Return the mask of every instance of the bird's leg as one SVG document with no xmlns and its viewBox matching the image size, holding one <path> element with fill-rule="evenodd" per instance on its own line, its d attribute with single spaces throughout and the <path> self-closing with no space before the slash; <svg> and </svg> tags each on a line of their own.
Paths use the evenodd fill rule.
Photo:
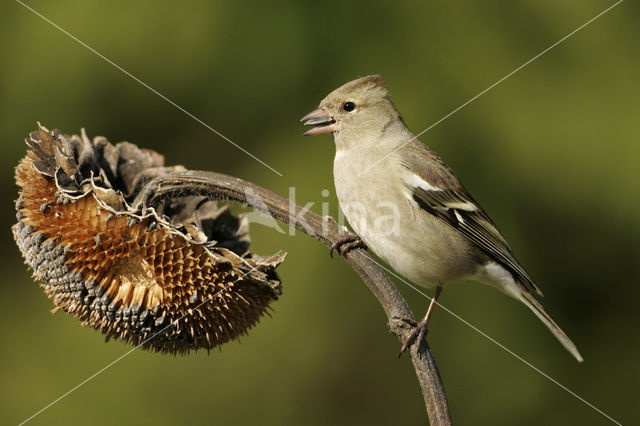
<svg viewBox="0 0 640 426">
<path fill-rule="evenodd" d="M 357 248 L 362 248 L 368 250 L 366 245 L 359 236 L 353 233 L 348 233 L 348 234 L 340 238 L 335 242 L 331 245 L 330 252 L 330 257 L 333 257 L 333 252 L 337 251 L 340 255 L 345 256 L 348 252 Z"/>
<path fill-rule="evenodd" d="M 438 298 L 442 291 L 443 287 L 444 286 L 440 285 L 436 287 L 433 298 L 432 298 L 427 311 L 424 317 L 420 322 L 416 324 L 411 324 L 415 326 L 409 335 L 402 347 L 399 356 L 407 350 L 414 340 L 418 343 L 422 341 L 427 331 L 427 327 L 429 319 L 435 307 Z"/>
</svg>

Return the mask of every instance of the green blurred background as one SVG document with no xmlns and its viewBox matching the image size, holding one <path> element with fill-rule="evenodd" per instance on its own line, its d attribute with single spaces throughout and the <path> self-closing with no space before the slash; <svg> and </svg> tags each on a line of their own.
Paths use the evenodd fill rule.
<svg viewBox="0 0 640 426">
<path fill-rule="evenodd" d="M 65 314 L 50 315 L 51 304 L 31 278 L 11 237 L 16 193 L 12 169 L 26 152 L 23 138 L 40 122 L 51 128 L 106 136 L 114 143 L 125 139 L 167 155 L 167 163 L 234 174 L 286 195 L 292 185 L 301 204 L 329 202 L 332 216 L 338 213 L 332 178 L 333 145 L 329 137 L 303 138 L 299 119 L 335 87 L 358 76 L 379 73 L 386 78 L 397 106 L 414 132 L 421 131 L 614 3 L 605 1 L 427 2 L 162 1 L 33 1 L 26 3 L 285 175 L 276 175 L 19 4 L 5 0 L 0 8 L 0 160 L 5 174 L 0 184 L 4 283 L 0 288 L 0 424 L 19 423 L 130 349 L 120 342 L 104 343 L 103 337 Z M 444 157 L 496 221 L 516 253 L 545 293 L 544 304 L 580 348 L 586 362 L 579 366 L 525 307 L 492 289 L 468 281 L 449 286 L 440 302 L 623 424 L 639 422 L 640 366 L 639 312 L 640 284 L 640 125 L 639 4 L 626 1 L 420 137 Z M 280 269 L 285 294 L 249 336 L 215 351 L 175 357 L 135 351 L 31 421 L 33 425 L 190 424 L 317 425 L 334 424 L 420 424 L 426 421 L 421 395 L 408 358 L 397 359 L 399 344 L 386 330 L 384 313 L 356 275 L 339 259 L 330 260 L 327 249 L 301 233 L 292 238 L 257 225 L 253 227 L 254 251 L 267 255 L 283 248 L 290 255 Z M 529 425 L 612 424 L 607 419 L 441 309 L 435 311 L 428 338 L 442 375 L 455 424 Z M 428 301 L 400 282 L 399 287 L 418 316 L 423 314 Z"/>
</svg>

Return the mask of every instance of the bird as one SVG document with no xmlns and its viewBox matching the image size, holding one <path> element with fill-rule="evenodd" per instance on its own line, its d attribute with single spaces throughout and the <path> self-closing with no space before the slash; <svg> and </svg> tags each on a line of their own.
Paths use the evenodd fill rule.
<svg viewBox="0 0 640 426">
<path fill-rule="evenodd" d="M 391 99 L 385 80 L 380 75 L 370 75 L 348 82 L 327 95 L 314 110 L 300 119 L 310 128 L 304 136 L 332 134 L 335 146 L 333 169 L 335 190 L 341 209 L 358 238 L 381 259 L 403 277 L 425 288 L 436 288 L 423 320 L 418 323 L 414 321 L 412 330 L 402 347 L 401 354 L 414 342 L 424 338 L 431 315 L 445 285 L 454 281 L 471 280 L 494 287 L 526 305 L 545 325 L 557 339 L 579 362 L 584 361 L 576 346 L 551 317 L 537 299 L 542 293 L 515 257 L 510 247 L 492 220 L 470 194 L 449 166 L 433 151 L 417 139 L 406 125 Z"/>
</svg>

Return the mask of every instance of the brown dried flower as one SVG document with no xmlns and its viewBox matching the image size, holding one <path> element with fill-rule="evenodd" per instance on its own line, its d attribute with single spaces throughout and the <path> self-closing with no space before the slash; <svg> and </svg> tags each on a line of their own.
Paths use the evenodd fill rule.
<svg viewBox="0 0 640 426">
<path fill-rule="evenodd" d="M 249 254 L 248 221 L 230 214 L 228 206 L 221 206 L 202 197 L 184 197 L 170 200 L 156 210 L 140 211 L 131 206 L 133 199 L 152 178 L 184 169 L 180 166 L 164 167 L 164 157 L 154 151 L 141 149 L 127 141 L 113 145 L 100 136 L 90 142 L 83 130 L 81 136 L 67 136 L 40 126 L 26 141 L 29 148 L 27 155 L 16 168 L 16 181 L 21 190 L 16 205 L 18 222 L 12 229 L 16 242 L 35 277 L 57 307 L 78 318 L 84 324 L 101 331 L 108 337 L 120 338 L 134 345 L 169 352 L 186 352 L 192 349 L 215 347 L 244 334 L 255 324 L 281 292 L 281 283 L 274 270 L 282 261 L 285 255 L 280 253 L 268 258 Z"/>
</svg>

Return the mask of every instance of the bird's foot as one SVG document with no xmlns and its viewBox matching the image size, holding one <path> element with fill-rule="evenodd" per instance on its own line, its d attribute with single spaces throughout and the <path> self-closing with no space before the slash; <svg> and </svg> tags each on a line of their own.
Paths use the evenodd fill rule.
<svg viewBox="0 0 640 426">
<path fill-rule="evenodd" d="M 428 323 L 428 318 L 424 318 L 423 320 L 419 322 L 412 320 L 404 319 L 404 321 L 410 325 L 412 329 L 407 338 L 403 344 L 400 352 L 398 355 L 399 358 L 406 351 L 407 351 L 414 341 L 419 345 L 426 335 L 428 331 L 427 329 Z"/>
<path fill-rule="evenodd" d="M 336 251 L 342 256 L 344 256 L 349 252 L 357 248 L 362 248 L 367 251 L 367 247 L 360 237 L 353 233 L 349 233 L 342 237 L 332 244 L 330 248 L 330 257 L 333 257 L 333 252 Z"/>
<path fill-rule="evenodd" d="M 418 324 L 414 319 L 410 320 L 404 319 L 404 321 L 411 325 L 413 328 L 402 346 L 399 357 L 409 348 L 414 341 L 419 345 L 424 338 L 427 332 L 427 326 L 436 304 L 437 300 L 443 289 L 443 285 L 437 286 L 426 313 L 423 319 Z"/>
</svg>

